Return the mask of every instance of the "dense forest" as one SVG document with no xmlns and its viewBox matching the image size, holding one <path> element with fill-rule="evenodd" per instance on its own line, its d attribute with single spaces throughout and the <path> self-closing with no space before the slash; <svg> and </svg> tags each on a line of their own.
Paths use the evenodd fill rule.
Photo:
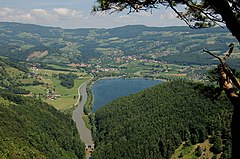
<svg viewBox="0 0 240 159">
<path fill-rule="evenodd" d="M 199 143 L 209 140 L 213 146 L 209 149 L 214 153 L 214 156 L 221 153 L 221 158 L 231 158 L 231 130 L 230 126 L 232 113 L 232 108 L 230 103 L 224 96 L 215 101 L 210 98 L 207 90 L 211 90 L 211 86 L 206 86 L 202 84 L 181 80 L 169 82 L 164 83 L 131 96 L 120 98 L 97 110 L 95 117 L 96 125 L 94 140 L 96 145 L 93 155 L 95 159 L 134 158 L 143 159 L 170 158 L 176 149 L 184 142 L 186 142 L 185 146 L 193 145 Z M 201 156 L 202 152 L 196 149 L 196 156 Z"/>
<path fill-rule="evenodd" d="M 1 108 L 0 117 L 1 121 L 0 126 L 0 158 L 37 158 L 41 159 L 46 158 L 54 158 L 63 159 L 84 158 L 84 154 L 85 148 L 84 144 L 80 140 L 80 138 L 74 123 L 71 118 L 67 116 L 53 107 L 39 100 L 34 99 L 13 94 L 5 90 L 0 90 L 0 110 Z"/>
</svg>

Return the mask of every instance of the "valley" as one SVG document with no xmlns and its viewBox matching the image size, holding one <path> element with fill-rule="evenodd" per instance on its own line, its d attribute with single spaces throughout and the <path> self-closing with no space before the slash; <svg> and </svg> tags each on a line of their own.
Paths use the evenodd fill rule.
<svg viewBox="0 0 240 159">
<path fill-rule="evenodd" d="M 10 77 L 3 79 L 2 83 L 1 83 L 3 87 L 10 85 L 16 89 L 20 89 L 27 90 L 22 93 L 26 96 L 30 96 L 35 98 L 40 99 L 52 105 L 59 110 L 63 110 L 68 109 L 74 106 L 77 101 L 78 97 L 77 90 L 80 85 L 90 79 L 90 76 L 85 73 L 78 72 L 71 68 L 63 68 L 66 69 L 61 71 L 54 69 L 55 70 L 49 69 L 40 68 L 33 64 L 27 64 L 24 68 L 29 71 L 26 72 L 20 71 L 16 68 L 4 63 L 2 65 L 2 71 L 3 71 Z M 61 85 L 61 80 L 59 79 L 59 75 L 65 75 L 73 73 L 77 78 L 73 80 L 73 85 L 70 89 Z M 8 82 L 7 80 L 12 80 Z M 11 82 L 12 84 L 8 83 Z M 26 64 L 21 64 L 24 65 Z"/>
<path fill-rule="evenodd" d="M 237 42 L 225 28 L 216 28 L 196 30 L 185 27 L 148 27 L 141 25 L 132 25 L 109 29 L 66 29 L 50 27 L 46 27 L 28 24 L 12 23 L 0 23 L 0 29 L 1 33 L 0 38 L 0 54 L 18 60 L 36 63 L 47 64 L 47 67 L 51 67 L 49 64 L 64 66 L 68 66 L 79 69 L 84 72 L 93 74 L 97 77 L 118 77 L 116 76 L 130 77 L 163 78 L 163 76 L 181 76 L 195 79 L 198 78 L 205 78 L 201 76 L 207 68 L 218 63 L 214 60 L 210 56 L 202 51 L 204 47 L 218 54 L 222 54 L 227 50 L 229 43 L 235 43 L 237 46 Z M 235 68 L 240 68 L 237 61 L 240 57 L 238 53 L 240 49 L 236 47 L 234 56 L 229 61 L 231 66 Z"/>
<path fill-rule="evenodd" d="M 81 139 L 86 146 L 91 145 L 97 146 L 93 153 L 93 158 L 119 158 L 123 157 L 138 158 L 155 158 L 160 156 L 164 158 L 174 158 L 191 156 L 195 157 L 204 153 L 208 153 L 210 157 L 230 156 L 231 147 L 230 120 L 232 109 L 226 106 L 230 105 L 224 95 L 214 104 L 207 95 L 208 91 L 214 91 L 217 83 L 209 83 L 209 72 L 219 63 L 201 50 L 205 47 L 219 55 L 223 54 L 227 49 L 230 42 L 236 44 L 233 56 L 229 60 L 229 65 L 234 68 L 239 69 L 239 55 L 240 49 L 237 42 L 225 28 L 217 28 L 198 30 L 192 30 L 186 27 L 148 27 L 140 25 L 126 26 L 109 29 L 65 29 L 28 24 L 0 22 L 0 63 L 1 77 L 0 89 L 19 95 L 20 98 L 47 103 L 53 107 L 52 111 L 60 112 L 69 122 L 74 120 Z M 119 78 L 126 81 L 131 79 L 154 80 L 164 79 L 168 82 L 142 91 L 136 94 L 132 92 L 125 97 L 104 103 L 105 106 L 94 110 L 92 104 L 94 97 L 91 91 L 91 82 L 102 78 Z M 1 93 L 0 102 L 6 105 L 15 105 L 17 98 L 13 96 L 14 100 L 5 98 L 5 94 Z M 81 149 L 84 154 L 83 145 L 76 136 L 76 142 Z M 119 92 L 121 88 L 113 87 L 111 91 Z M 83 154 L 70 154 L 75 157 Z M 138 84 L 143 86 L 146 82 Z M 93 135 L 94 143 L 91 135 Z"/>
</svg>

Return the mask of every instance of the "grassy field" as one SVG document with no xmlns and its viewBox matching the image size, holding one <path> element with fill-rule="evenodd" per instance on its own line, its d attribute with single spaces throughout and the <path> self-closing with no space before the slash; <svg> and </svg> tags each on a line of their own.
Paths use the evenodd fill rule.
<svg viewBox="0 0 240 159">
<path fill-rule="evenodd" d="M 71 72 L 67 71 L 61 71 L 46 69 L 38 69 L 38 70 L 34 72 L 45 75 L 52 76 L 53 74 L 57 74 L 61 73 L 66 74 Z M 86 74 L 79 72 L 72 72 L 72 73 L 77 75 L 80 76 L 86 76 Z"/>
<path fill-rule="evenodd" d="M 69 71 L 61 71 L 46 69 L 40 69 L 32 71 L 36 74 L 42 78 L 37 80 L 45 84 L 23 86 L 26 90 L 31 91 L 33 95 L 48 103 L 52 105 L 57 109 L 60 110 L 64 110 L 73 107 L 76 103 L 78 99 L 78 90 L 79 86 L 91 78 L 87 74 L 79 72 L 72 72 L 73 73 L 79 76 L 80 77 L 74 80 L 74 85 L 75 86 L 70 89 L 64 87 L 59 83 L 61 82 L 58 78 L 58 76 L 53 76 L 54 74 L 57 75 L 61 73 L 65 74 L 70 73 Z M 49 90 L 54 90 L 54 95 L 58 95 L 58 97 L 56 98 L 51 98 L 48 96 L 49 92 Z M 32 83 L 32 82 L 35 77 L 34 77 L 22 80 L 22 83 Z"/>
<path fill-rule="evenodd" d="M 70 89 L 63 87 L 60 85 L 60 81 L 59 80 L 55 80 L 53 81 L 56 91 L 56 93 L 61 95 L 61 97 L 55 100 L 50 99 L 46 99 L 45 101 L 50 104 L 54 106 L 56 108 L 60 110 L 68 109 L 69 108 L 73 107 L 76 102 L 77 102 L 78 98 L 78 90 L 79 86 L 88 80 L 90 78 L 84 78 L 82 79 L 78 79 L 74 81 L 74 87 Z"/>
<path fill-rule="evenodd" d="M 209 143 L 209 140 L 205 140 L 203 143 L 199 143 L 195 145 L 185 146 L 184 147 L 185 142 L 180 145 L 175 151 L 173 155 L 172 155 L 170 159 L 180 159 L 178 158 L 185 159 L 204 159 L 211 158 L 215 155 L 211 152 L 210 153 L 210 149 L 212 145 L 213 144 Z M 202 155 L 199 157 L 196 156 L 196 150 L 199 145 L 202 150 L 203 150 Z M 219 159 L 221 154 L 218 154 L 216 157 L 216 159 Z"/>
<path fill-rule="evenodd" d="M 12 76 L 10 77 L 13 77 L 20 76 L 24 74 L 24 72 L 12 67 L 7 67 L 5 68 L 7 73 L 10 75 Z"/>
<path fill-rule="evenodd" d="M 46 93 L 46 88 L 45 87 L 41 85 L 36 85 L 38 86 L 24 86 L 23 88 L 37 95 L 37 94 L 41 93 L 39 94 L 42 94 Z"/>
</svg>

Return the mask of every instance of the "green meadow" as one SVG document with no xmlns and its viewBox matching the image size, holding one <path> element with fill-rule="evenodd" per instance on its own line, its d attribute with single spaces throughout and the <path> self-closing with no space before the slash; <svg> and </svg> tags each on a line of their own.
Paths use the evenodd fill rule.
<svg viewBox="0 0 240 159">
<path fill-rule="evenodd" d="M 55 86 L 56 93 L 61 95 L 61 97 L 55 100 L 50 99 L 46 99 L 45 101 L 50 104 L 54 106 L 56 108 L 60 110 L 64 110 L 73 107 L 76 103 L 78 99 L 78 90 L 80 86 L 90 78 L 85 78 L 81 79 L 78 79 L 74 81 L 74 87 L 70 89 L 64 87 L 60 85 L 60 81 L 58 80 L 53 80 L 54 88 Z"/>
<path fill-rule="evenodd" d="M 77 103 L 78 99 L 78 90 L 80 86 L 90 78 L 87 74 L 78 72 L 64 71 L 53 70 L 47 69 L 38 69 L 33 72 L 41 78 L 36 80 L 42 83 L 38 85 L 34 85 L 24 86 L 22 87 L 29 91 L 30 91 L 32 95 L 52 105 L 57 109 L 60 110 L 64 110 L 72 107 Z M 66 74 L 70 73 L 70 72 L 79 76 L 78 78 L 74 80 L 74 87 L 70 88 L 71 89 L 64 87 L 59 83 L 61 82 L 58 78 L 59 73 Z M 22 81 L 24 83 L 30 82 L 30 84 L 33 80 L 33 78 L 29 78 Z M 49 95 L 49 91 L 53 92 L 53 95 Z M 58 96 L 55 99 L 54 96 Z"/>
</svg>

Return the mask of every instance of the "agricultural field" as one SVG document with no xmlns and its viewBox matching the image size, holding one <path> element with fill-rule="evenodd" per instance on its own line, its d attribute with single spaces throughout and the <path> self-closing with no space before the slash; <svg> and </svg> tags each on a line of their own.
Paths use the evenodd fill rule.
<svg viewBox="0 0 240 159">
<path fill-rule="evenodd" d="M 9 90 L 17 94 L 21 94 L 24 96 L 31 96 L 42 100 L 52 105 L 56 108 L 60 110 L 64 110 L 72 107 L 77 104 L 78 98 L 78 88 L 91 77 L 91 76 L 86 73 L 80 71 L 73 67 L 66 67 L 54 65 L 46 65 L 45 68 L 38 68 L 38 66 L 27 63 L 23 63 L 19 64 L 10 60 L 6 58 L 0 57 L 1 69 L 0 67 L 1 72 L 0 76 L 1 80 L 0 84 L 1 88 Z"/>
<path fill-rule="evenodd" d="M 59 83 L 59 81 L 54 81 L 54 85 L 56 90 L 56 94 L 61 94 L 61 97 L 55 100 L 49 99 L 45 99 L 46 102 L 52 105 L 56 108 L 62 110 L 68 109 L 69 108 L 75 106 L 76 103 L 78 99 L 78 88 L 85 82 L 91 78 L 82 78 L 84 79 L 79 79 L 75 80 L 74 85 L 74 87 L 70 89 L 62 87 Z"/>
<path fill-rule="evenodd" d="M 52 105 L 56 108 L 60 110 L 64 110 L 74 106 L 76 103 L 78 99 L 78 88 L 91 77 L 87 75 L 88 74 L 77 72 L 70 72 L 73 70 L 66 71 L 62 71 L 46 69 L 36 69 L 31 71 L 35 74 L 33 78 L 37 78 L 38 83 L 40 84 L 34 85 L 23 86 L 21 87 L 31 92 L 31 96 L 32 95 Z M 73 73 L 73 74 L 78 76 L 78 78 L 74 79 L 74 86 L 71 88 L 67 88 L 63 86 L 60 84 L 61 82 L 58 77 L 59 74 L 69 74 L 69 72 Z"/>
</svg>

